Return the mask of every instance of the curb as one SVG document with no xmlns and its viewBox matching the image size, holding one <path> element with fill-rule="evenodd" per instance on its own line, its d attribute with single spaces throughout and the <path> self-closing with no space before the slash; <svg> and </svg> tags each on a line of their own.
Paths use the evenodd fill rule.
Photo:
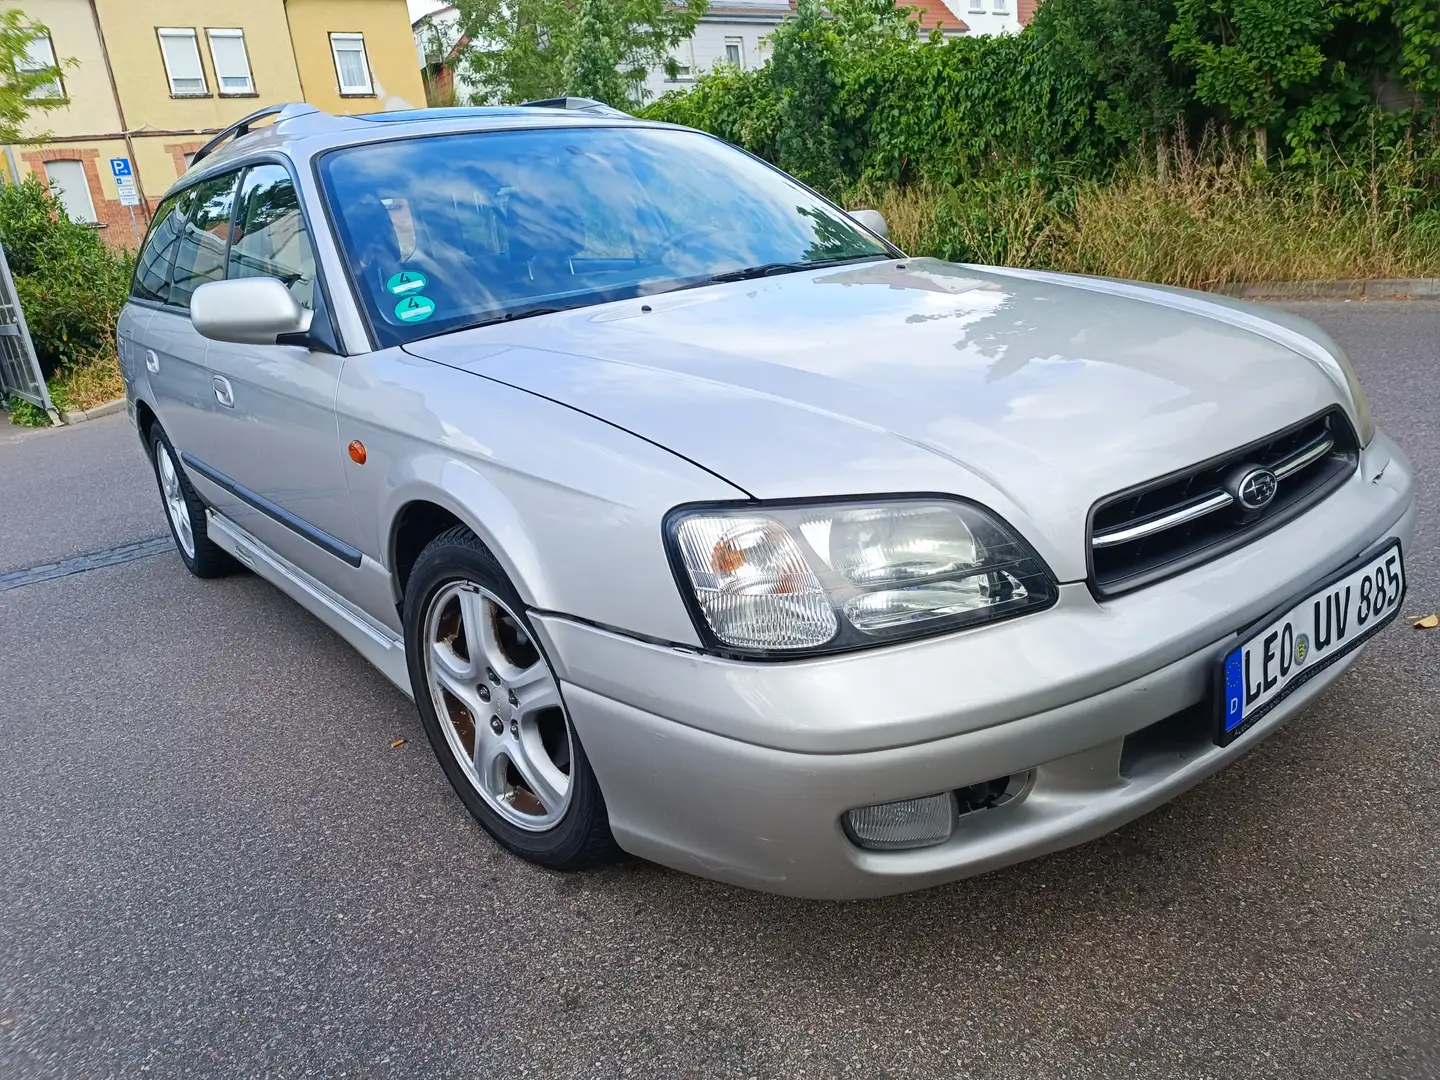
<svg viewBox="0 0 1440 1080">
<path fill-rule="evenodd" d="M 66 425 L 72 425 L 95 419 L 124 410 L 126 406 L 126 398 L 120 398 L 93 407 L 86 410 L 62 411 L 60 415 L 62 423 Z"/>
<path fill-rule="evenodd" d="M 1344 279 L 1328 281 L 1269 282 L 1241 283 L 1222 286 L 1212 290 L 1217 293 L 1243 299 L 1277 299 L 1440 298 L 1440 277 L 1400 279 Z"/>
</svg>

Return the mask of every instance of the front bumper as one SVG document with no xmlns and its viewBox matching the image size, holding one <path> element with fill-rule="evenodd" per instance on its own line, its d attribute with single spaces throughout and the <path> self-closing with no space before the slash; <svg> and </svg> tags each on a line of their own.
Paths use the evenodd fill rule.
<svg viewBox="0 0 1440 1080">
<path fill-rule="evenodd" d="M 535 624 L 559 673 L 571 717 L 604 792 L 616 840 L 628 851 L 678 869 L 767 891 L 834 899 L 884 895 L 950 881 L 1092 839 L 1150 810 L 1219 769 L 1309 705 L 1353 660 L 1355 653 L 1308 682 L 1228 748 L 1212 743 L 1208 705 L 1214 661 L 1241 630 L 1387 536 L 1409 544 L 1414 528 L 1413 477 L 1406 457 L 1382 434 L 1364 452 L 1357 475 L 1315 509 L 1240 551 L 1143 590 L 1099 604 L 1081 583 L 1066 584 L 1054 609 L 995 626 L 831 659 L 768 664 L 737 663 L 643 642 L 556 616 L 535 615 Z M 840 825 L 846 810 L 1023 774 L 1031 778 L 1022 796 L 1000 807 L 965 815 L 949 842 L 911 851 L 866 852 L 848 839 Z"/>
</svg>

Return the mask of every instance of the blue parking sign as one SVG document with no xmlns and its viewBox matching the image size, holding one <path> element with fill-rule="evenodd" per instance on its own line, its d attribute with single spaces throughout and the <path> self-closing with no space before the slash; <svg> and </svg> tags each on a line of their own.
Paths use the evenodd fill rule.
<svg viewBox="0 0 1440 1080">
<path fill-rule="evenodd" d="M 112 158 L 110 162 L 113 176 L 117 179 L 130 177 L 132 173 L 131 161 L 127 158 Z"/>
</svg>

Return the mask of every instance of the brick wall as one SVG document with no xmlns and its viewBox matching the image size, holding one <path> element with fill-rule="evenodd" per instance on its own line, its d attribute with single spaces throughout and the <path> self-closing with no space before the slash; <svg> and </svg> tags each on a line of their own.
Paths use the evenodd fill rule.
<svg viewBox="0 0 1440 1080">
<path fill-rule="evenodd" d="M 1039 4 L 1039 0 L 1017 0 L 1017 14 L 1019 23 L 1022 27 L 1028 25 L 1033 19 Z"/>
<path fill-rule="evenodd" d="M 98 221 L 102 225 L 101 234 L 107 245 L 118 248 L 137 248 L 143 236 L 147 220 L 142 207 L 125 207 L 117 200 L 106 199 L 100 180 L 100 149 L 62 146 L 23 151 L 21 156 L 37 176 L 48 182 L 49 176 L 45 169 L 46 162 L 63 161 L 80 161 L 83 166 L 91 199 Z"/>
<path fill-rule="evenodd" d="M 205 145 L 205 140 L 163 144 L 164 148 L 170 155 L 174 164 L 176 178 L 183 176 L 187 169 L 185 155 L 195 153 Z"/>
</svg>

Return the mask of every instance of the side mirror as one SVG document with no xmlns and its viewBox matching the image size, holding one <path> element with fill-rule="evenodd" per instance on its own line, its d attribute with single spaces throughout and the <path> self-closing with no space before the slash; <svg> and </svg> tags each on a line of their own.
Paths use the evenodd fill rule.
<svg viewBox="0 0 1440 1080">
<path fill-rule="evenodd" d="M 208 339 L 249 345 L 274 345 L 282 336 L 307 334 L 314 314 L 299 304 L 280 280 L 272 277 L 250 277 L 207 283 L 196 289 L 191 299 L 190 318 L 195 330 Z"/>
<path fill-rule="evenodd" d="M 888 224 L 884 216 L 878 211 L 871 209 L 849 210 L 849 215 L 860 224 L 883 239 L 888 240 Z"/>
</svg>

